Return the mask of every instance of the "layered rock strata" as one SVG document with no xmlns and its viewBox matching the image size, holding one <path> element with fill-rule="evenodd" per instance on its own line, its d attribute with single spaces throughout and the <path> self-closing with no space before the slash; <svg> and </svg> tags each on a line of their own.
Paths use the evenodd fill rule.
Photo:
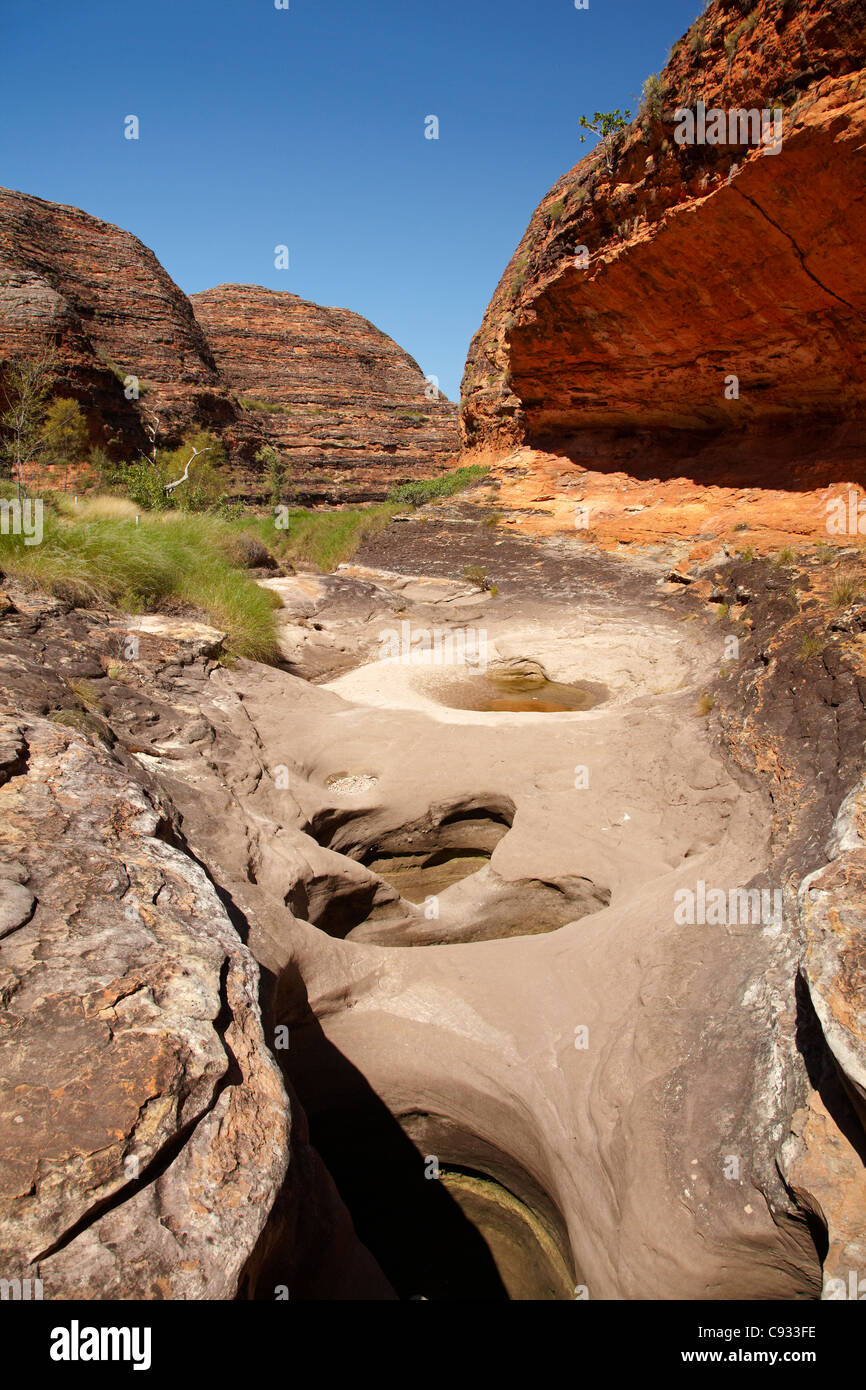
<svg viewBox="0 0 866 1390">
<path fill-rule="evenodd" d="M 257 497 L 272 486 L 254 457 L 266 442 L 277 448 L 288 464 L 290 498 L 297 501 L 362 500 L 382 497 L 397 483 L 435 474 L 459 446 L 455 406 L 438 396 L 415 362 L 384 333 L 349 310 L 323 308 L 290 294 L 249 286 L 224 286 L 187 299 L 148 248 L 132 235 L 81 210 L 0 188 L 0 360 L 39 356 L 49 344 L 55 356 L 55 391 L 75 396 L 85 409 L 92 443 L 104 445 L 119 459 L 151 447 L 148 434 L 158 420 L 159 445 L 174 446 L 190 431 L 214 431 L 228 447 L 234 489 Z"/>
<path fill-rule="evenodd" d="M 861 423 L 866 416 L 864 252 L 861 225 L 866 178 L 860 150 L 866 129 L 866 89 L 862 63 L 866 9 L 860 0 L 804 0 L 800 4 L 714 0 L 677 45 L 635 121 L 559 179 L 535 213 L 501 280 L 470 349 L 463 385 L 462 428 L 467 445 L 533 443 L 595 469 L 616 469 L 641 478 L 687 475 L 718 483 L 802 486 L 797 457 L 809 454 L 806 482 L 863 475 Z M 677 108 L 697 111 L 698 101 L 726 117 L 722 143 L 677 143 Z M 775 112 L 781 144 L 774 150 L 741 134 L 737 111 Z"/>
<path fill-rule="evenodd" d="M 353 501 L 382 496 L 396 482 L 437 470 L 458 448 L 456 406 L 440 397 L 435 383 L 426 380 L 417 364 L 391 339 L 360 316 L 345 309 L 321 307 L 290 293 L 253 286 L 226 284 L 190 297 L 220 372 L 264 436 L 287 461 L 289 488 L 293 496 L 317 502 L 335 494 Z"/>
<path fill-rule="evenodd" d="M 93 439 L 121 452 L 148 446 L 144 426 L 149 411 L 159 416 L 161 441 L 176 442 L 181 434 L 193 428 L 223 429 L 240 415 L 215 366 L 212 354 L 188 301 L 147 247 L 130 233 L 79 210 L 3 188 L 0 192 L 0 358 L 38 356 L 47 342 L 55 351 L 59 388 L 77 397 L 86 409 Z M 138 379 L 139 399 L 127 399 L 123 382 L 131 375 Z"/>
</svg>

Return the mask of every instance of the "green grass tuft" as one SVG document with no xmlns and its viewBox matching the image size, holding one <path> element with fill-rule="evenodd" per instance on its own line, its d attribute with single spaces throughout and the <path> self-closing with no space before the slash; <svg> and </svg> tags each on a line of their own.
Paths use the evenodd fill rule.
<svg viewBox="0 0 866 1390">
<path fill-rule="evenodd" d="M 100 508 L 84 507 L 81 519 L 64 517 L 50 506 L 44 510 L 42 543 L 26 546 L 22 535 L 0 534 L 0 568 L 10 576 L 83 607 L 104 605 L 135 613 L 184 604 L 202 613 L 209 622 L 226 632 L 226 648 L 235 655 L 268 662 L 278 655 L 273 594 L 261 588 L 236 565 L 230 550 L 236 539 L 228 524 L 214 517 L 181 512 L 141 513 L 139 519 L 98 515 Z"/>
<path fill-rule="evenodd" d="M 824 639 L 817 635 L 808 633 L 803 635 L 799 648 L 798 655 L 801 660 L 806 660 L 819 654 L 823 650 L 825 643 Z"/>
<path fill-rule="evenodd" d="M 846 608 L 861 596 L 862 590 L 860 583 L 852 576 L 840 578 L 834 585 L 830 596 L 830 601 L 833 606 L 839 608 Z"/>
<path fill-rule="evenodd" d="M 238 402 L 244 411 L 250 412 L 271 413 L 291 414 L 293 409 L 289 406 L 281 403 L 266 401 L 256 398 L 249 398 L 239 397 Z"/>
<path fill-rule="evenodd" d="M 351 558 L 366 538 L 379 533 L 386 527 L 399 509 L 395 503 L 384 503 L 372 506 L 315 511 L 298 508 L 289 509 L 287 515 L 288 527 L 277 527 L 277 516 L 266 518 L 245 518 L 233 525 L 240 534 L 252 532 L 279 560 L 312 562 L 320 571 L 329 571 Z"/>
<path fill-rule="evenodd" d="M 398 486 L 389 493 L 387 501 L 417 507 L 433 499 L 451 496 L 486 477 L 490 470 L 478 465 L 471 465 L 457 468 L 435 478 L 412 481 Z"/>
</svg>

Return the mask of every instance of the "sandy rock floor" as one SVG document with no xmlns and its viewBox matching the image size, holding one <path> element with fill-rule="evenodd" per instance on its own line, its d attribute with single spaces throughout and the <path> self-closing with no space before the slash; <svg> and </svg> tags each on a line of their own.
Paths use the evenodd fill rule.
<svg viewBox="0 0 866 1390">
<path fill-rule="evenodd" d="M 811 1240 L 778 1191 L 767 1193 L 759 1151 L 776 1118 L 779 1060 L 766 1034 L 781 1007 L 773 973 L 780 970 L 779 924 L 682 925 L 673 917 L 676 890 L 766 883 L 768 815 L 760 792 L 736 779 L 711 744 L 695 704 L 721 660 L 720 644 L 666 613 L 658 575 L 605 575 L 583 602 L 521 591 L 490 600 L 441 575 L 409 580 L 370 566 L 332 577 L 275 582 L 309 608 L 352 669 L 313 685 L 276 672 L 219 673 L 226 698 L 239 698 L 267 765 L 293 757 L 292 790 L 324 897 L 355 892 L 356 912 L 294 934 L 293 951 L 313 1020 L 297 1029 L 290 1067 L 318 1143 L 344 1194 L 354 1186 L 339 1161 L 369 1106 L 380 1106 L 447 1168 L 492 1177 L 542 1221 L 574 1283 L 594 1297 L 809 1297 L 821 1281 Z M 592 680 L 608 686 L 610 697 L 587 712 L 520 714 L 448 709 L 421 687 L 435 669 L 431 661 L 379 660 L 383 632 L 407 620 L 411 630 L 483 626 L 491 661 L 537 661 L 557 681 Z M 423 896 L 424 855 L 464 854 L 472 872 L 436 893 Z M 370 1194 L 354 1193 L 356 1226 L 385 1267 L 401 1263 L 369 1214 Z M 386 883 L 387 856 L 422 887 L 407 900 Z M 627 585 L 641 582 L 651 598 L 642 604 L 629 598 Z M 362 1172 L 388 1169 L 380 1147 Z"/>
</svg>

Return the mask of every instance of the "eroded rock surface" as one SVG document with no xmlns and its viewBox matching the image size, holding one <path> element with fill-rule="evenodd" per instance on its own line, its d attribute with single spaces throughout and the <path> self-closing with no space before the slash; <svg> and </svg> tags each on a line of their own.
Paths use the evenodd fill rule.
<svg viewBox="0 0 866 1390">
<path fill-rule="evenodd" d="M 495 1278 L 475 1244 L 481 1225 L 501 1252 L 528 1241 L 525 1270 L 537 1269 L 537 1296 L 562 1297 L 564 1276 L 601 1297 L 810 1297 L 821 1284 L 806 1208 L 777 1181 L 774 1156 L 789 1110 L 807 1091 L 789 1040 L 784 982 L 795 971 L 794 948 L 773 929 L 676 925 L 672 894 L 699 879 L 764 883 L 769 872 L 761 795 L 745 793 L 709 748 L 693 700 L 716 653 L 712 633 L 685 642 L 662 587 L 633 632 L 619 592 L 615 614 L 601 584 L 589 613 L 558 608 L 547 637 L 532 593 L 455 608 L 460 581 L 395 581 L 387 572 L 335 581 L 334 627 L 348 638 L 354 611 L 363 615 L 357 670 L 326 688 L 245 662 L 228 671 L 188 643 L 179 670 L 170 644 L 117 668 L 117 619 L 56 611 L 10 613 L 4 679 L 10 705 L 38 698 L 53 719 L 86 696 L 80 736 L 97 748 L 109 733 L 115 759 L 160 790 L 182 843 L 207 869 L 264 970 L 263 1032 L 309 1116 L 312 1143 L 325 1160 L 359 1233 L 400 1295 L 470 1296 L 453 1271 L 462 1266 L 494 1284 L 514 1266 L 504 1252 Z M 567 676 L 591 658 L 612 699 L 585 713 L 525 716 L 428 708 L 402 698 L 394 667 L 366 660 L 365 645 L 379 615 L 392 622 L 395 598 L 414 625 L 484 623 L 506 660 Z M 332 1239 L 313 1260 L 300 1195 L 319 1192 L 310 1209 L 342 1212 L 314 1151 L 299 1140 L 300 1161 L 281 1186 L 274 1172 L 272 1215 L 229 1272 L 252 1297 L 285 1283 L 321 1298 L 389 1288 L 355 1238 L 345 1212 L 325 1221 Z M 77 1241 L 91 1289 L 120 1287 L 129 1221 L 160 1209 L 162 1178 L 117 1204 L 41 1264 L 71 1281 Z M 468 872 L 437 892 L 438 918 L 388 880 L 389 864 L 443 848 L 468 860 Z M 196 1150 L 189 1140 L 166 1171 L 185 1184 Z M 379 664 L 384 699 L 371 701 L 364 673 Z M 558 893 L 565 910 L 538 930 L 548 904 L 542 893 Z M 442 1162 L 443 1185 L 423 1181 L 424 1158 Z M 204 1288 L 193 1243 L 187 1288 Z M 720 1154 L 739 1155 L 737 1180 L 726 1177 Z M 55 671 L 39 684 L 43 650 Z M 220 1196 L 206 1224 L 225 1220 Z"/>
<path fill-rule="evenodd" d="M 585 467 L 641 478 L 696 477 L 707 483 L 787 487 L 864 476 L 859 424 L 866 414 L 863 359 L 862 145 L 866 108 L 862 62 L 866 13 L 861 0 L 808 0 L 795 6 L 763 0 L 751 7 L 715 0 L 674 48 L 660 79 L 660 94 L 611 145 L 612 167 L 597 148 L 557 182 L 535 213 L 496 290 L 469 353 L 463 386 L 462 425 L 467 444 L 536 443 Z M 757 143 L 677 144 L 675 109 L 694 109 L 699 98 L 709 110 L 781 110 L 782 148 L 772 155 Z M 739 383 L 736 399 L 725 386 L 733 375 Z"/>
<path fill-rule="evenodd" d="M 3 1236 L 51 1290 L 267 1298 L 283 1286 L 295 1297 L 563 1297 L 580 1284 L 595 1298 L 814 1298 L 838 1296 L 838 1279 L 863 1246 L 857 932 L 858 801 L 838 805 L 858 779 L 864 732 L 859 606 L 825 614 L 826 566 L 799 562 L 797 593 L 785 568 L 752 561 L 717 566 L 688 584 L 672 582 L 668 566 L 527 541 L 441 518 L 412 525 L 432 535 L 426 575 L 399 571 L 409 525 L 399 522 L 338 574 L 264 580 L 284 597 L 288 670 L 218 662 L 220 634 L 193 622 L 86 612 L 12 591 L 0 619 L 0 689 L 7 718 L 0 754 L 12 825 L 24 818 L 0 879 L 0 959 L 12 973 L 10 1066 L 37 1066 L 47 972 L 56 972 L 76 1068 L 109 1098 L 97 1115 L 47 1108 L 39 1184 L 9 1190 Z M 605 697 L 586 711 L 540 713 L 454 708 L 430 696 L 436 660 L 408 658 L 413 638 L 475 630 L 490 668 L 599 685 Z M 779 896 L 771 913 L 704 922 L 676 917 L 677 895 L 700 886 Z M 500 592 L 480 592 L 461 572 L 483 533 Z M 111 1124 L 111 1137 L 54 1160 L 48 1130 L 71 1148 L 79 1124 Z M 26 1098 L 15 1072 L 5 1109 L 14 1153 Z M 95 1055 L 77 1037 L 97 1027 L 109 1040 Z M 148 1267 L 136 1261 L 133 1226 L 147 1231 Z M 827 624 L 820 652 L 800 647 L 820 619 Z M 63 870 L 59 857 L 81 843 L 85 866 Z M 69 1004 L 63 991 L 73 965 L 85 984 Z M 137 1180 L 123 1166 L 142 1149 L 145 1165 Z M 34 847 L 36 821 L 47 826 L 48 851 Z M 424 1179 L 432 1157 L 443 1180 Z"/>
<path fill-rule="evenodd" d="M 4 1268 L 40 1276 L 52 1297 L 230 1297 L 287 1170 L 289 1136 L 288 1107 L 279 1072 L 264 1046 L 257 1004 L 258 971 L 201 867 L 165 840 L 162 808 L 103 750 L 45 719 L 19 724 L 6 720 L 3 734 L 12 751 L 1 792 L 3 832 L 5 923 L 2 958 L 3 1134 L 2 1254 Z"/>
<path fill-rule="evenodd" d="M 204 680 L 219 634 L 201 624 L 144 618 L 113 625 L 101 614 L 68 615 L 56 602 L 9 607 L 0 645 L 0 1061 L 0 1168 L 0 1254 L 8 1277 L 41 1278 L 45 1298 L 231 1298 L 267 1273 L 270 1298 L 280 1286 L 295 1295 L 327 1288 L 326 1297 L 390 1297 L 390 1288 L 355 1236 L 349 1217 L 307 1136 L 303 1112 L 293 1111 L 282 1076 L 262 1032 L 259 967 L 235 927 L 247 928 L 185 845 L 175 810 L 146 770 L 148 759 L 131 726 L 156 733 L 162 720 L 180 740 L 206 738 L 207 729 L 179 687 L 178 671 Z M 141 636 L 135 659 L 138 690 L 119 679 L 118 647 L 134 628 Z M 175 693 L 160 706 L 158 685 Z"/>
</svg>

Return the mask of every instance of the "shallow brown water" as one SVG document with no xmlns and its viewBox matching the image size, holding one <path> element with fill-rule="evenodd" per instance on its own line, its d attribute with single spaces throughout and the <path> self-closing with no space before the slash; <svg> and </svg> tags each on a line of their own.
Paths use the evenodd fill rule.
<svg viewBox="0 0 866 1390">
<path fill-rule="evenodd" d="M 591 682 L 560 683 L 531 676 L 500 675 L 486 673 L 432 681 L 424 685 L 424 693 L 441 704 L 450 708 L 478 711 L 505 712 L 567 712 L 588 710 L 603 702 L 609 693 L 603 685 Z"/>
</svg>

